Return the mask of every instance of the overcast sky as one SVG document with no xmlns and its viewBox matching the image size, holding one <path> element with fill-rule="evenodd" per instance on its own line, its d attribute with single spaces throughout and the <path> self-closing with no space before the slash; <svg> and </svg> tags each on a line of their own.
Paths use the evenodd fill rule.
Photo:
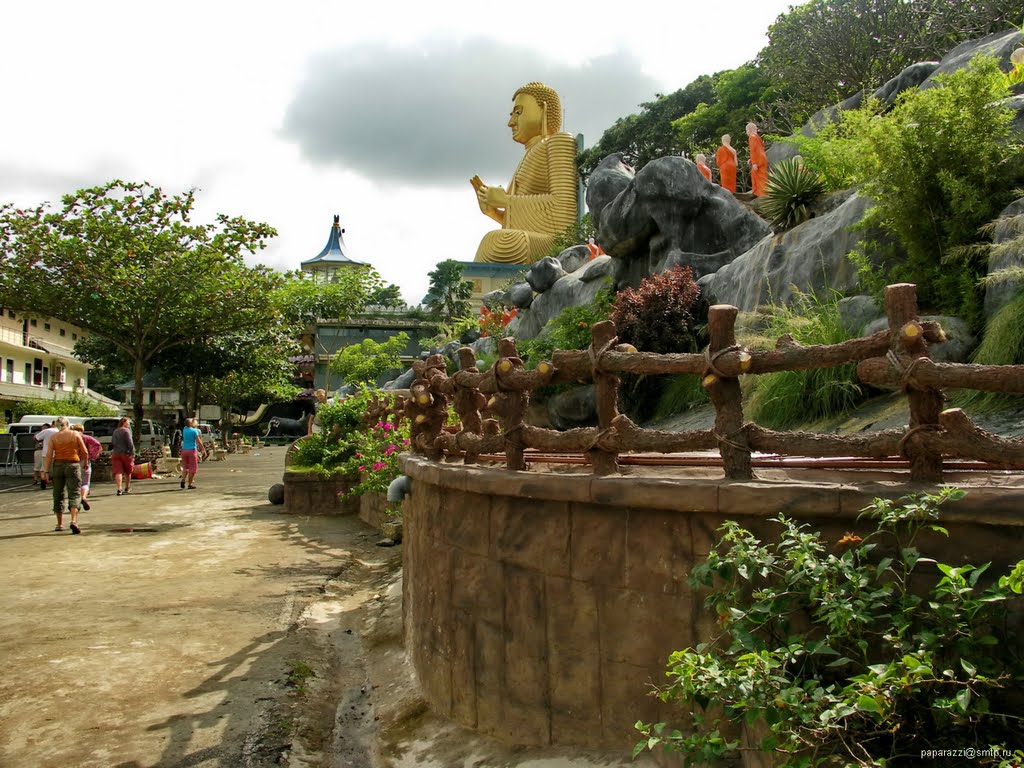
<svg viewBox="0 0 1024 768">
<path fill-rule="evenodd" d="M 753 58 L 765 42 L 766 27 L 792 4 L 784 0 L 722 0 L 712 5 L 684 1 L 471 3 L 467 2 L 239 2 L 182 0 L 168 4 L 115 0 L 99 3 L 49 1 L 4 5 L 0 69 L 4 73 L 0 133 L 0 201 L 29 206 L 117 178 L 150 182 L 173 192 L 197 187 L 201 221 L 221 212 L 270 223 L 280 234 L 254 260 L 285 271 L 316 255 L 325 245 L 334 213 L 340 214 L 352 258 L 370 263 L 413 304 L 426 293 L 428 272 L 443 259 L 472 260 L 481 235 L 497 225 L 480 213 L 468 179 L 478 173 L 485 182 L 506 185 L 522 152 L 505 125 L 515 88 L 536 79 L 560 92 L 567 132 L 583 133 L 588 147 L 619 117 L 636 112 L 639 103 L 684 86 L 699 75 L 736 67 Z M 727 40 L 718 36 L 730 24 Z"/>
</svg>

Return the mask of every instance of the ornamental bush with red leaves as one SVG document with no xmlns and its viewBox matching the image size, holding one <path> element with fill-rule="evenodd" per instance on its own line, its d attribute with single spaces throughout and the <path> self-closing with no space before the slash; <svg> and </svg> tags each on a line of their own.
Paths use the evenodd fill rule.
<svg viewBox="0 0 1024 768">
<path fill-rule="evenodd" d="M 630 343 L 642 351 L 661 353 L 696 352 L 700 346 L 697 327 L 700 291 L 690 267 L 675 266 L 668 271 L 645 278 L 636 289 L 628 288 L 619 292 L 615 299 L 611 320 L 615 323 L 620 341 Z"/>
</svg>

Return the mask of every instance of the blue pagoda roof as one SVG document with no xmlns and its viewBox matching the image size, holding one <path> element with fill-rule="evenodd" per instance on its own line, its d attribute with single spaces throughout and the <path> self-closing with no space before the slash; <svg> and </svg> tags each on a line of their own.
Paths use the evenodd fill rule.
<svg viewBox="0 0 1024 768">
<path fill-rule="evenodd" d="M 326 246 L 318 255 L 301 263 L 302 268 L 316 264 L 327 264 L 338 265 L 347 264 L 355 266 L 370 266 L 366 263 L 357 261 L 348 256 L 348 248 L 343 238 L 344 230 L 340 226 L 340 216 L 335 214 L 333 223 Z"/>
</svg>

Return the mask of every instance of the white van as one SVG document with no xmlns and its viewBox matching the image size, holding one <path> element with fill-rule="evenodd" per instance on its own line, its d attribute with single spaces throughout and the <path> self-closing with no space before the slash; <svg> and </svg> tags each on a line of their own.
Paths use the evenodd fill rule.
<svg viewBox="0 0 1024 768">
<path fill-rule="evenodd" d="M 44 425 L 53 423 L 58 418 L 57 415 L 25 415 L 17 422 L 13 423 L 8 426 L 8 432 L 11 434 L 32 434 L 41 430 Z M 84 425 L 87 417 L 71 416 L 66 416 L 70 424 L 80 424 Z"/>
<path fill-rule="evenodd" d="M 85 419 L 83 425 L 84 431 L 97 439 L 103 446 L 105 450 L 109 450 L 112 435 L 121 417 L 95 417 Z M 137 451 L 149 448 L 158 448 L 164 446 L 165 438 L 164 429 L 147 418 L 141 421 L 140 438 L 135 447 Z"/>
</svg>

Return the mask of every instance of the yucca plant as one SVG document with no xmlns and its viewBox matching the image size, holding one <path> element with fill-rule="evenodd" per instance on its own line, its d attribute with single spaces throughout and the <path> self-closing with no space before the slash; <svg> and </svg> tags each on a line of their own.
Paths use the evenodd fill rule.
<svg viewBox="0 0 1024 768">
<path fill-rule="evenodd" d="M 816 173 L 807 169 L 797 158 L 779 163 L 770 169 L 768 184 L 761 209 L 775 226 L 784 229 L 790 229 L 807 220 L 810 216 L 810 208 L 823 193 L 825 186 L 821 177 Z"/>
</svg>

